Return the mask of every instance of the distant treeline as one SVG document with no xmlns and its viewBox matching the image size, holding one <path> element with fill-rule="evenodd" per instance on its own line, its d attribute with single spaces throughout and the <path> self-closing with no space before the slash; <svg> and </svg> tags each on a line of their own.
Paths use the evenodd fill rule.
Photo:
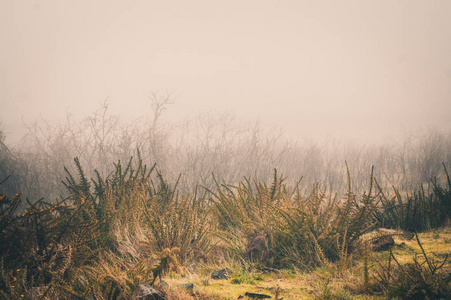
<svg viewBox="0 0 451 300">
<path fill-rule="evenodd" d="M 127 161 L 139 151 L 143 162 L 149 165 L 156 163 L 157 169 L 164 173 L 167 179 L 174 183 L 178 180 L 178 189 L 184 192 L 192 192 L 199 186 L 210 187 L 214 186 L 213 175 L 219 182 L 234 183 L 239 182 L 246 176 L 265 181 L 270 180 L 275 168 L 287 178 L 285 182 L 293 184 L 302 177 L 301 186 L 306 192 L 317 182 L 331 194 L 342 193 L 347 189 L 346 165 L 347 160 L 353 181 L 353 190 L 357 193 L 363 192 L 367 186 L 369 169 L 375 165 L 374 177 L 382 188 L 390 190 L 393 185 L 400 191 L 418 190 L 421 185 L 428 191 L 432 179 L 444 182 L 446 178 L 442 164 L 451 165 L 451 134 L 432 130 L 423 135 L 411 136 L 395 144 L 352 145 L 340 140 L 332 140 L 322 143 L 291 141 L 286 139 L 281 131 L 263 129 L 259 123 L 251 124 L 237 120 L 229 114 L 218 116 L 203 115 L 191 121 L 176 123 L 165 123 L 160 119 L 169 102 L 169 98 L 154 96 L 153 101 L 153 114 L 151 119 L 125 123 L 117 116 L 109 114 L 107 103 L 89 117 L 77 123 L 69 117 L 65 123 L 52 126 L 43 121 L 34 123 L 19 144 L 9 149 L 3 143 L 5 136 L 0 131 L 0 182 L 9 177 L 0 187 L 3 193 L 11 196 L 18 192 L 32 201 L 43 198 L 53 201 L 66 192 L 61 182 L 65 175 L 64 167 L 72 168 L 74 157 L 79 157 L 88 177 L 92 177 L 95 167 L 103 177 L 109 175 L 115 168 L 113 161 Z"/>
</svg>

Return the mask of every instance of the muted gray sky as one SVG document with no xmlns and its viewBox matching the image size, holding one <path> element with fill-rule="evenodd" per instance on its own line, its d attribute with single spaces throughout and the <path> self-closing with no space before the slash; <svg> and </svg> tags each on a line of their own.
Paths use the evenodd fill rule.
<svg viewBox="0 0 451 300">
<path fill-rule="evenodd" d="M 92 114 L 107 97 L 110 110 L 128 120 L 150 115 L 149 95 L 156 91 L 177 95 L 166 116 L 168 120 L 180 120 L 201 113 L 231 111 L 241 118 L 284 128 L 287 135 L 299 138 L 308 137 L 342 136 L 350 138 L 371 137 L 379 139 L 428 127 L 451 131 L 451 1 L 424 0 L 356 1 L 284 1 L 222 1 L 204 0 L 176 1 L 50 0 L 46 1 L 0 0 L 0 120 L 10 143 L 14 136 L 23 133 L 23 120 L 29 123 L 39 117 L 52 120 L 64 120 L 67 112 L 80 117 Z"/>
</svg>

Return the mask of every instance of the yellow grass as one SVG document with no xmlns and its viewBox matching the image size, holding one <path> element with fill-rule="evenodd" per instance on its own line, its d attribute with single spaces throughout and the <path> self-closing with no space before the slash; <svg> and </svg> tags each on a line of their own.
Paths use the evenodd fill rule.
<svg viewBox="0 0 451 300">
<path fill-rule="evenodd" d="M 361 258 L 355 258 L 351 266 L 340 270 L 334 265 L 328 268 L 319 268 L 310 272 L 284 270 L 279 274 L 273 273 L 269 274 L 251 270 L 250 274 L 262 280 L 254 280 L 254 284 L 245 283 L 235 284 L 230 280 L 215 280 L 210 278 L 211 271 L 215 268 L 207 265 L 201 266 L 196 270 L 186 269 L 178 273 L 173 273 L 163 279 L 169 284 L 168 291 L 171 299 L 236 299 L 240 296 L 244 296 L 245 292 L 268 294 L 275 300 L 276 289 L 279 288 L 279 297 L 286 300 L 295 299 L 317 299 L 322 296 L 326 288 L 335 295 L 344 296 L 340 299 L 387 299 L 384 295 L 365 292 L 363 285 L 363 263 Z M 451 253 L 451 226 L 424 233 L 419 234 L 420 241 L 429 258 L 442 261 L 447 254 Z M 407 240 L 399 236 L 394 236 L 396 244 L 392 251 L 400 264 L 410 263 L 415 255 L 421 260 L 423 260 L 420 248 L 415 239 Z M 386 251 L 379 253 L 371 253 L 369 265 L 370 281 L 375 279 L 371 277 L 378 266 L 377 261 L 385 264 L 390 252 Z M 177 286 L 191 281 L 194 285 L 194 294 L 188 291 L 181 291 Z M 229 266 L 235 272 L 239 270 L 240 266 Z M 444 267 L 450 269 L 450 261 Z M 406 246 L 399 246 L 404 242 Z"/>
</svg>

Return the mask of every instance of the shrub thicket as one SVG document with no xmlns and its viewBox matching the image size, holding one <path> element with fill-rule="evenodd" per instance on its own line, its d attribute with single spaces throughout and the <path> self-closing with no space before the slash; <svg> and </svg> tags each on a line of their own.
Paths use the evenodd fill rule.
<svg viewBox="0 0 451 300">
<path fill-rule="evenodd" d="M 377 208 L 376 199 L 372 192 L 372 175 L 368 194 L 364 194 L 358 201 L 352 192 L 350 183 L 345 199 L 338 201 L 337 197 L 326 197 L 325 192 L 320 190 L 318 185 L 314 186 L 310 194 L 305 197 L 299 194 L 299 189 L 295 188 L 291 193 L 287 191 L 288 187 L 283 183 L 283 179 L 274 170 L 274 177 L 271 187 L 258 181 L 251 182 L 248 180 L 235 187 L 225 185 L 219 186 L 215 195 L 214 209 L 218 224 L 218 229 L 214 234 L 222 240 L 226 248 L 246 259 L 270 267 L 310 267 L 336 261 L 351 254 L 357 247 L 361 236 L 369 232 L 375 224 L 372 217 Z"/>
<path fill-rule="evenodd" d="M 130 159 L 125 167 L 119 162 L 115 164 L 115 171 L 104 179 L 98 171 L 95 178 L 88 179 L 79 160 L 75 159 L 76 176 L 66 169 L 65 186 L 69 194 L 55 203 L 48 203 L 43 199 L 33 202 L 26 200 L 26 210 L 21 210 L 22 199 L 19 193 L 12 197 L 0 194 L 0 296 L 4 298 L 37 297 L 44 299 L 70 298 L 83 299 L 91 296 L 97 299 L 115 299 L 129 297 L 138 283 L 155 281 L 156 277 L 164 274 L 171 264 L 168 259 L 175 265 L 201 261 L 215 263 L 218 259 L 232 257 L 246 265 L 255 265 L 263 269 L 294 267 L 309 269 L 321 265 L 329 267 L 334 263 L 347 265 L 348 259 L 361 245 L 361 237 L 378 225 L 382 216 L 389 220 L 392 216 L 383 212 L 388 208 L 373 188 L 374 178 L 371 170 L 368 191 L 358 198 L 352 191 L 351 176 L 348 170 L 348 190 L 343 199 L 330 196 L 316 184 L 308 194 L 302 194 L 299 183 L 292 189 L 275 170 L 270 184 L 263 181 L 246 179 L 236 185 L 220 184 L 216 180 L 216 189 L 192 194 L 179 194 L 176 183 L 173 187 L 154 166 L 147 168 L 138 154 L 136 161 Z M 440 209 L 435 227 L 447 223 L 450 190 L 435 184 L 432 192 L 434 201 L 410 202 L 429 212 Z M 429 263 L 429 269 L 415 267 L 416 272 L 427 279 L 427 288 L 436 289 L 438 280 L 432 268 L 438 267 Z M 404 289 L 394 291 L 392 281 L 384 283 L 398 296 Z M 398 277 L 399 285 L 403 286 L 403 277 Z M 429 219 L 419 219 L 425 223 L 430 226 Z"/>
</svg>

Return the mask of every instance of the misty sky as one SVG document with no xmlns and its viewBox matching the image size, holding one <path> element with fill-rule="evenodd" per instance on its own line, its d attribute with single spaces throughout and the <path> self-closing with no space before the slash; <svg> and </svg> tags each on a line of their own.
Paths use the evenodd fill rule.
<svg viewBox="0 0 451 300">
<path fill-rule="evenodd" d="M 372 1 L 284 1 L 213 1 L 146 1 L 52 0 L 46 1 L 0 0 L 0 121 L 10 143 L 14 136 L 24 132 L 23 122 L 31 122 L 40 117 L 51 120 L 64 120 L 67 112 L 79 117 L 91 115 L 106 98 L 112 113 L 122 115 L 126 121 L 151 115 L 149 97 L 153 92 L 172 93 L 175 99 L 166 116 L 168 120 L 175 121 L 202 113 L 233 112 L 239 119 L 258 120 L 269 126 L 281 126 L 288 135 L 299 138 L 314 137 L 382 138 L 430 127 L 451 131 L 451 1 L 378 0 Z"/>
</svg>

